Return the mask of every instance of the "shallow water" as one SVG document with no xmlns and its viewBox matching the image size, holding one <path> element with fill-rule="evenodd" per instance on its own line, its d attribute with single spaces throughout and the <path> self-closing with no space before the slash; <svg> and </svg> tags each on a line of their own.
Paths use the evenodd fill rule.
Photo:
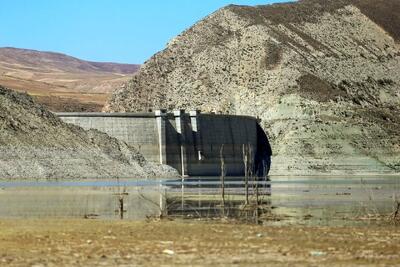
<svg viewBox="0 0 400 267">
<path fill-rule="evenodd" d="M 291 179 L 282 177 L 276 178 L 272 184 L 272 203 L 276 208 L 273 212 L 285 218 L 285 222 L 305 224 L 330 225 L 363 224 L 382 222 L 382 220 L 377 221 L 373 220 L 383 215 L 387 215 L 393 212 L 396 197 L 400 201 L 400 176 L 373 176 L 369 177 L 307 177 Z"/>
<path fill-rule="evenodd" d="M 227 178 L 225 182 L 225 203 L 221 214 L 221 185 L 219 179 L 203 177 L 180 180 L 124 180 L 80 181 L 0 181 L 0 218 L 59 217 L 78 217 L 112 219 L 144 219 L 150 216 L 182 216 L 192 218 L 225 216 L 229 214 L 236 216 L 245 216 L 240 212 L 234 212 L 243 207 L 245 199 L 244 178 Z M 264 224 L 273 224 L 341 225 L 378 223 L 375 219 L 380 215 L 392 213 L 396 196 L 400 199 L 400 176 L 338 177 L 271 177 L 271 182 L 258 182 L 259 203 L 264 203 L 262 213 L 258 214 Z M 254 199 L 253 192 L 253 184 L 249 184 L 250 202 Z M 246 218 L 255 214 L 246 212 Z"/>
</svg>

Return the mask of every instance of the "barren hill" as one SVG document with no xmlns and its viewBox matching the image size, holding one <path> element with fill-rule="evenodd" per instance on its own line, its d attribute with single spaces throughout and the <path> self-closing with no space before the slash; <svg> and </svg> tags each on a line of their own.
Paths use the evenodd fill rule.
<svg viewBox="0 0 400 267">
<path fill-rule="evenodd" d="M 400 0 L 305 0 L 301 2 L 252 7 L 246 6 L 228 6 L 210 15 L 169 42 L 165 49 L 148 60 L 131 80 L 113 94 L 104 110 L 111 111 L 137 111 L 158 108 L 198 108 L 219 113 L 243 114 L 261 117 L 264 128 L 269 135 L 274 153 L 271 174 L 298 174 L 391 173 L 400 171 L 400 15 Z"/>
<path fill-rule="evenodd" d="M 54 111 L 63 111 L 100 110 L 112 90 L 127 81 L 131 75 L 138 70 L 139 65 L 96 62 L 91 62 L 82 60 L 59 53 L 12 48 L 0 48 L 0 84 L 19 91 L 25 91 L 34 97 L 38 101 Z"/>
<path fill-rule="evenodd" d="M 35 103 L 30 96 L 7 89 L 0 86 L 0 179 L 12 179 L 17 178 L 30 179 L 34 178 L 41 179 L 94 178 L 98 179 L 117 178 L 143 178 L 162 175 L 167 177 L 170 169 L 156 164 L 148 163 L 141 154 L 131 147 L 103 133 L 94 130 L 86 131 L 78 127 L 64 123 L 53 114 L 48 111 L 42 106 Z"/>
</svg>

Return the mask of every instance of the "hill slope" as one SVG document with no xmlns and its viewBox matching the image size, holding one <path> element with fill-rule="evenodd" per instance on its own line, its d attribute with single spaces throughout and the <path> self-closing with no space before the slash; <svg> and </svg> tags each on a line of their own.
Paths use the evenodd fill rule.
<svg viewBox="0 0 400 267">
<path fill-rule="evenodd" d="M 132 80 L 114 93 L 105 107 L 105 111 L 138 111 L 153 108 L 199 108 L 205 111 L 258 116 L 269 135 L 274 154 L 271 174 L 297 174 L 390 173 L 400 171 L 400 15 L 400 0 L 341 0 L 337 1 L 317 0 L 305 0 L 295 3 L 253 7 L 243 6 L 229 6 L 212 14 L 172 40 L 165 49 L 148 60 Z"/>
<path fill-rule="evenodd" d="M 0 179 L 9 179 L 20 178 L 27 179 L 36 178 L 40 179 L 47 178 L 55 179 L 80 178 L 98 178 L 102 179 L 113 178 L 143 178 L 162 175 L 165 177 L 175 172 L 168 173 L 169 168 L 146 162 L 142 155 L 126 144 L 97 131 L 85 131 L 78 127 L 64 123 L 54 115 L 39 105 L 35 104 L 28 95 L 15 92 L 0 86 Z"/>
<path fill-rule="evenodd" d="M 0 84 L 19 91 L 26 91 L 38 101 L 54 111 L 65 111 L 100 110 L 102 106 L 112 90 L 129 80 L 129 77 L 139 69 L 139 65 L 95 62 L 89 62 L 58 53 L 12 48 L 0 48 Z"/>
</svg>

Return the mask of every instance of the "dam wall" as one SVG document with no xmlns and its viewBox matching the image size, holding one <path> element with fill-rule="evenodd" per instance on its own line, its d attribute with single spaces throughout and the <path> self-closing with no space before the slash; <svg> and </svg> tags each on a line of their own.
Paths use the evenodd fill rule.
<svg viewBox="0 0 400 267">
<path fill-rule="evenodd" d="M 108 134 L 108 135 L 123 141 L 139 150 L 145 157 L 148 161 L 155 162 L 159 162 L 159 148 L 158 150 L 159 139 L 155 117 L 153 113 L 116 113 L 112 114 L 104 113 L 56 113 L 57 116 L 67 123 L 70 123 L 81 127 L 87 130 L 91 129 L 95 129 Z"/>
<path fill-rule="evenodd" d="M 178 110 L 168 113 L 163 110 L 147 113 L 57 113 L 55 114 L 65 122 L 74 124 L 86 129 L 96 129 L 123 141 L 140 151 L 148 161 L 169 165 L 175 168 L 184 176 L 220 176 L 222 162 L 227 176 L 240 176 L 245 174 L 245 155 L 247 155 L 247 165 L 249 170 L 264 175 L 269 169 L 271 151 L 268 140 L 255 118 L 246 116 L 203 114 L 198 111 L 191 111 L 187 113 L 183 110 Z"/>
</svg>

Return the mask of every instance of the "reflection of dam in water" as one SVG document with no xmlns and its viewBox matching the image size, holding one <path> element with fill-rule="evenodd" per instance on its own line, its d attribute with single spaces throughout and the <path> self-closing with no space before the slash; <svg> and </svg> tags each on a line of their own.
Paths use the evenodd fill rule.
<svg viewBox="0 0 400 267">
<path fill-rule="evenodd" d="M 185 179 L 183 183 L 167 183 L 168 186 L 164 192 L 166 204 L 163 212 L 163 216 L 172 217 L 207 219 L 218 218 L 229 218 L 249 222 L 257 222 L 261 215 L 267 214 L 271 212 L 271 204 L 270 200 L 271 192 L 271 185 L 269 180 L 252 180 L 246 181 L 246 178 L 243 179 L 237 178 L 225 178 L 223 183 L 220 179 L 212 178 L 193 178 Z"/>
<path fill-rule="evenodd" d="M 254 215 L 258 215 L 261 221 L 266 224 L 283 224 L 300 223 L 318 225 L 338 225 L 371 223 L 368 219 L 371 214 L 386 216 L 392 212 L 400 191 L 400 177 L 297 177 L 273 177 L 272 181 L 257 182 L 258 192 L 255 188 L 254 180 L 249 182 L 249 200 L 246 206 L 246 187 L 244 178 L 227 178 L 224 187 L 224 200 L 222 196 L 222 184 L 218 178 L 207 177 L 173 180 L 140 180 L 76 181 L 0 181 L 0 218 L 33 218 L 42 217 L 118 219 L 144 219 L 148 217 L 169 216 L 179 216 L 187 218 L 215 218 L 228 217 L 249 220 L 254 219 Z M 258 210 L 256 204 L 256 192 L 258 193 Z"/>
<path fill-rule="evenodd" d="M 248 160 L 251 166 L 251 171 L 261 176 L 265 176 L 268 172 L 270 167 L 271 148 L 266 135 L 258 123 L 256 118 L 245 116 L 203 114 L 197 111 L 186 113 L 181 109 L 170 113 L 161 110 L 149 113 L 56 113 L 65 122 L 74 124 L 86 129 L 97 129 L 125 142 L 139 150 L 148 161 L 167 164 L 175 168 L 184 176 L 219 176 L 221 172 L 221 158 L 223 158 L 227 176 L 244 176 L 244 154 L 248 154 Z"/>
<path fill-rule="evenodd" d="M 221 184 L 219 180 L 214 178 L 207 179 L 172 180 L 164 181 L 144 180 L 140 181 L 130 180 L 120 181 L 116 180 L 106 181 L 55 181 L 29 182 L 25 181 L 7 182 L 0 182 L 0 210 L 0 218 L 83 218 L 143 220 L 149 217 L 177 216 L 190 217 L 219 217 L 223 214 L 233 216 L 245 203 L 245 190 L 242 179 L 227 180 L 225 186 L 225 202 L 221 201 Z M 260 202 L 270 193 L 269 182 L 258 182 L 250 181 L 248 190 L 249 204 L 254 203 L 255 189 L 254 185 L 258 185 L 257 190 Z"/>
</svg>

